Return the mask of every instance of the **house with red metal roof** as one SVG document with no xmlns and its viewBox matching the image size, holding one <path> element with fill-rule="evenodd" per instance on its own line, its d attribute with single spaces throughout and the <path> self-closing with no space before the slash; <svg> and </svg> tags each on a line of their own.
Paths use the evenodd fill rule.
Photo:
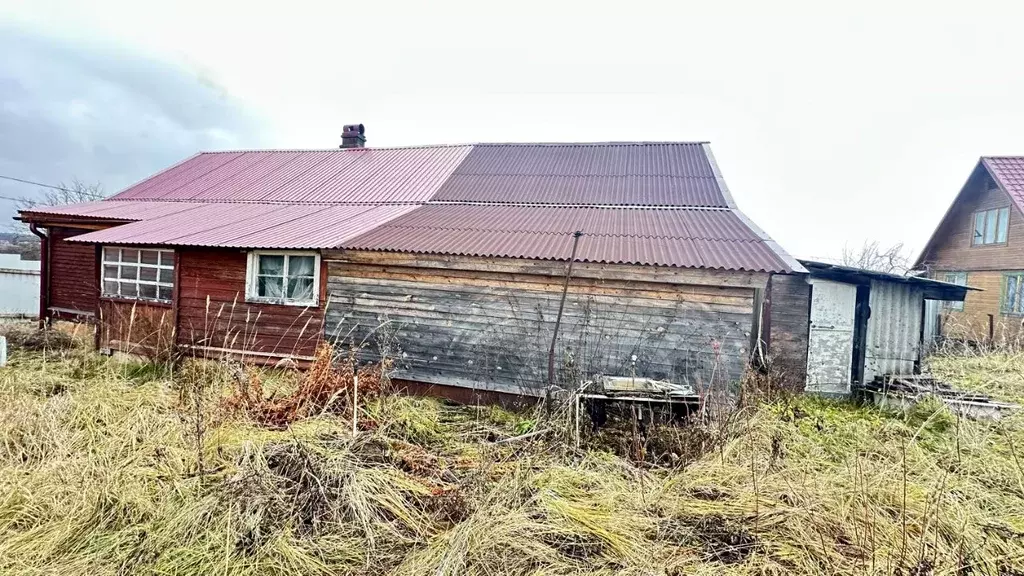
<svg viewBox="0 0 1024 576">
<path fill-rule="evenodd" d="M 1024 312 L 1024 157 L 990 157 L 980 159 L 933 233 L 914 265 L 914 269 L 926 271 L 930 278 L 976 287 L 981 291 L 971 292 L 963 302 L 948 302 L 930 308 L 926 321 L 931 333 L 977 341 L 1012 340 L 1023 334 Z"/>
<path fill-rule="evenodd" d="M 41 317 L 95 321 L 99 349 L 139 353 L 172 348 L 266 363 L 309 360 L 322 339 L 353 347 L 369 358 L 393 354 L 397 378 L 413 383 L 481 393 L 539 394 L 545 389 L 550 345 L 554 339 L 558 380 L 569 383 L 601 374 L 646 377 L 700 386 L 738 381 L 754 349 L 764 339 L 761 313 L 770 276 L 805 270 L 737 208 L 706 142 L 660 142 L 454 145 L 393 148 L 365 148 L 362 126 L 347 127 L 341 149 L 217 152 L 197 154 L 102 201 L 24 210 L 19 215 L 43 239 Z"/>
</svg>

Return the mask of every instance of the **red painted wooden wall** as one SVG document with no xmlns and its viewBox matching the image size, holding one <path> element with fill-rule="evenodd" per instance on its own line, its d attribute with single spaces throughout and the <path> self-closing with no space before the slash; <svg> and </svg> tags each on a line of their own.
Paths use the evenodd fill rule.
<svg viewBox="0 0 1024 576">
<path fill-rule="evenodd" d="M 95 314 L 98 304 L 99 290 L 96 257 L 96 249 L 94 245 L 69 242 L 65 239 L 93 230 L 59 227 L 54 227 L 49 230 L 51 235 L 49 272 L 50 280 L 50 298 L 48 304 L 50 308 L 61 308 Z"/>
<path fill-rule="evenodd" d="M 322 307 L 312 308 L 297 306 L 245 302 L 245 291 L 247 255 L 244 251 L 231 249 L 177 248 L 178 280 L 178 343 L 275 355 L 312 356 L 323 335 L 324 317 Z M 321 294 L 325 289 L 325 282 L 321 279 Z"/>
</svg>

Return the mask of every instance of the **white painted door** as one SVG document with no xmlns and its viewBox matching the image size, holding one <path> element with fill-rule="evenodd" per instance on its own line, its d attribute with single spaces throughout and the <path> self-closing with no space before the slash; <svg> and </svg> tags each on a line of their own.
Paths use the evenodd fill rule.
<svg viewBox="0 0 1024 576">
<path fill-rule="evenodd" d="M 812 290 L 806 391 L 835 394 L 847 394 L 850 390 L 856 298 L 856 285 L 817 279 L 811 279 Z"/>
</svg>

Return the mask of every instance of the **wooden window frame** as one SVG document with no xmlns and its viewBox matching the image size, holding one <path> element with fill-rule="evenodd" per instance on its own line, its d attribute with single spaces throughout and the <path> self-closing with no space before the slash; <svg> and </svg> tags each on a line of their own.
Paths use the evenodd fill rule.
<svg viewBox="0 0 1024 576">
<path fill-rule="evenodd" d="M 1012 316 L 1019 317 L 1024 316 L 1024 271 L 1004 271 L 1002 275 L 1002 280 L 1000 290 L 1000 313 L 1005 316 Z M 1017 303 L 1017 307 L 1020 311 L 1008 310 L 1008 290 L 1010 277 L 1017 277 L 1017 289 L 1019 296 Z"/>
<path fill-rule="evenodd" d="M 970 223 L 970 235 L 971 248 L 997 247 L 1009 245 L 1009 230 L 1012 213 L 1010 206 L 979 210 L 972 213 L 972 217 Z M 988 243 L 984 241 L 988 226 L 988 220 L 987 215 L 991 212 L 996 212 L 996 229 L 994 235 L 996 241 Z M 1005 210 L 1007 215 L 1006 222 L 1006 238 L 1002 242 L 998 241 L 1000 228 L 999 227 L 1000 220 L 999 213 Z M 976 241 L 977 219 L 979 215 L 984 215 L 983 219 L 984 225 L 980 242 Z"/>
<path fill-rule="evenodd" d="M 115 299 L 132 300 L 167 304 L 172 303 L 174 295 L 174 271 L 177 261 L 175 252 L 171 249 L 122 246 L 102 246 L 100 262 L 101 296 L 106 299 Z M 121 268 L 127 265 L 136 268 L 136 278 L 132 279 L 121 278 Z M 158 254 L 157 264 L 142 263 L 142 252 L 154 252 Z M 156 286 L 156 297 L 152 298 L 140 295 L 140 286 Z M 136 296 L 121 294 L 121 283 L 135 284 L 136 290 Z M 140 270 L 144 268 L 156 270 L 156 280 L 142 280 Z M 137 251 L 137 257 L 134 262 L 124 261 L 124 251 Z M 171 271 L 171 282 L 160 282 L 160 273 L 165 270 Z M 107 282 L 115 282 L 118 287 L 117 293 L 107 292 Z M 161 288 L 167 288 L 170 293 L 169 298 L 159 298 Z M 107 267 L 116 267 L 115 277 L 107 277 Z M 117 260 L 108 259 L 108 251 L 116 251 Z M 165 255 L 170 255 L 171 265 L 163 264 Z"/>
<path fill-rule="evenodd" d="M 957 284 L 954 282 L 950 282 L 949 276 L 954 275 L 963 275 L 964 281 L 962 285 L 964 286 L 968 285 L 969 276 L 969 272 L 960 270 L 950 270 L 941 272 L 943 278 L 935 278 L 945 282 Z M 964 309 L 964 301 L 941 301 L 941 308 L 948 311 L 953 311 L 962 312 Z"/>
<path fill-rule="evenodd" d="M 254 250 L 247 253 L 246 285 L 245 293 L 247 302 L 305 307 L 319 307 L 321 256 L 317 251 L 267 250 Z M 296 300 L 285 298 L 271 298 L 258 295 L 258 260 L 260 256 L 285 256 L 284 268 L 285 288 L 287 292 L 288 266 L 291 256 L 307 257 L 312 256 L 314 260 L 312 298 L 308 300 Z"/>
</svg>

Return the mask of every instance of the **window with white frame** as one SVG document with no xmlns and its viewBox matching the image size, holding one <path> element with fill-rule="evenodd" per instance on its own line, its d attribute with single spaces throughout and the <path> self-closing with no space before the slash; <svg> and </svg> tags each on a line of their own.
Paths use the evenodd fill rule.
<svg viewBox="0 0 1024 576">
<path fill-rule="evenodd" d="M 317 305 L 319 293 L 320 260 L 318 254 L 311 252 L 255 251 L 248 254 L 246 300 L 297 305 Z"/>
<path fill-rule="evenodd" d="M 1012 272 L 1004 274 L 1002 301 L 1002 311 L 1004 314 L 1017 315 L 1024 315 L 1024 272 Z"/>
<path fill-rule="evenodd" d="M 972 239 L 972 245 L 1006 244 L 1008 238 L 1009 218 L 1009 207 L 980 211 L 975 213 L 974 222 L 974 229 Z"/>
<path fill-rule="evenodd" d="M 946 282 L 962 286 L 967 286 L 967 272 L 945 272 L 942 280 Z M 964 307 L 964 301 L 942 301 L 942 307 L 949 310 L 963 311 Z"/>
<path fill-rule="evenodd" d="M 107 297 L 115 297 L 166 302 L 171 302 L 174 281 L 174 253 L 170 250 L 139 249 L 115 247 L 104 247 L 102 254 L 103 295 Z"/>
</svg>

